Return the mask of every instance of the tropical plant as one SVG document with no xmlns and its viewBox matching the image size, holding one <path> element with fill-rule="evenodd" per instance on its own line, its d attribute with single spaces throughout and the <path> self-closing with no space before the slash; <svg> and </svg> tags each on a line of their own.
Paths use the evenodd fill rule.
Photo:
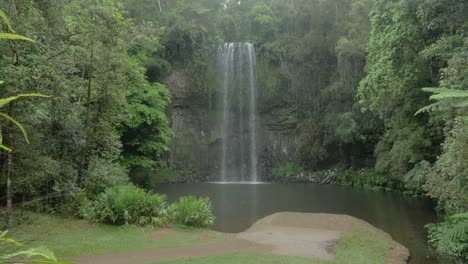
<svg viewBox="0 0 468 264">
<path fill-rule="evenodd" d="M 17 34 L 16 33 L 11 26 L 8 18 L 4 12 L 0 9 L 0 16 L 5 24 L 9 32 L 5 33 L 0 31 L 0 39 L 11 40 L 22 40 L 26 41 L 35 42 L 31 39 Z M 22 94 L 6 98 L 0 98 L 0 108 L 4 107 L 7 104 L 17 99 L 24 97 L 48 97 L 41 94 Z M 14 119 L 6 113 L 0 112 L 0 116 L 8 120 L 13 123 L 18 127 L 19 127 L 22 132 L 24 136 L 26 141 L 29 143 L 28 137 L 26 131 L 21 124 Z M 2 134 L 0 129 L 0 149 L 8 151 L 12 150 L 10 148 L 2 144 L 3 140 Z M 0 85 L 3 84 L 3 81 L 0 81 Z"/>
<path fill-rule="evenodd" d="M 445 222 L 438 224 L 430 224 L 426 226 L 429 232 L 429 240 L 431 244 L 435 246 L 438 251 L 449 256 L 456 258 L 457 263 L 467 263 L 468 259 L 468 212 L 448 216 Z"/>
<path fill-rule="evenodd" d="M 283 163 L 279 164 L 273 168 L 272 173 L 274 177 L 279 179 L 286 178 L 302 178 L 304 177 L 305 169 L 302 165 L 294 163 L 288 162 L 287 163 Z"/>
<path fill-rule="evenodd" d="M 0 108 L 4 107 L 6 105 L 11 102 L 20 98 L 29 97 L 48 97 L 48 96 L 40 94 L 21 94 L 19 95 L 6 98 L 0 98 Z M 21 131 L 27 143 L 29 143 L 29 141 L 27 133 L 23 126 L 17 121 L 13 118 L 7 114 L 3 112 L 0 112 L 0 117 L 2 117 L 6 119 L 16 125 Z M 1 129 L 0 132 L 0 149 L 7 150 L 5 151 L 10 151 L 12 150 L 8 147 L 2 144 L 3 143 L 3 139 Z"/>
<path fill-rule="evenodd" d="M 13 40 L 22 40 L 26 41 L 35 42 L 31 39 L 17 34 L 16 33 L 11 26 L 7 15 L 1 10 L 0 11 L 0 17 L 6 25 L 8 32 L 0 32 L 0 39 Z"/>
<path fill-rule="evenodd" d="M 71 262 L 58 260 L 52 251 L 51 251 L 45 247 L 39 247 L 33 248 L 26 250 L 20 250 L 23 245 L 12 238 L 7 236 L 8 231 L 0 231 L 0 247 L 8 249 L 5 251 L 0 251 L 0 264 L 11 263 L 51 263 L 60 264 L 73 263 Z"/>
<path fill-rule="evenodd" d="M 150 192 L 146 192 L 142 189 L 130 184 L 126 185 L 118 186 L 106 189 L 104 193 L 100 194 L 94 204 L 94 220 L 103 223 L 122 225 L 133 224 L 141 226 L 148 226 L 161 227 L 167 225 L 166 198 L 164 195 L 154 194 Z"/>
<path fill-rule="evenodd" d="M 212 205 L 210 200 L 208 197 L 204 198 L 197 198 L 193 196 L 188 196 L 184 197 L 181 197 L 178 202 L 171 205 L 168 209 L 171 221 L 176 224 L 181 224 L 186 226 L 195 227 L 207 227 L 213 224 L 215 218 L 212 212 Z"/>
<path fill-rule="evenodd" d="M 446 110 L 452 108 L 468 108 L 468 90 L 464 90 L 441 88 L 422 88 L 423 91 L 432 93 L 434 94 L 430 96 L 430 100 L 435 100 L 439 102 L 434 103 L 422 108 L 416 112 L 416 115 L 425 112 L 436 110 Z"/>
</svg>

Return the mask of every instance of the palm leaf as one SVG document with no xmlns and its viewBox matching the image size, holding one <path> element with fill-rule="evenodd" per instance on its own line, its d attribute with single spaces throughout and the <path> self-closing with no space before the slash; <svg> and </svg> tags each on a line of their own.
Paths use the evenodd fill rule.
<svg viewBox="0 0 468 264">
<path fill-rule="evenodd" d="M 445 88 L 439 88 L 429 87 L 427 88 L 422 88 L 423 91 L 432 93 L 434 94 L 430 96 L 430 100 L 435 100 L 439 102 L 437 102 L 422 108 L 418 110 L 415 115 L 421 114 L 420 113 L 432 111 L 438 108 L 452 108 L 450 107 L 459 108 L 463 108 L 468 107 L 468 90 L 451 89 Z"/>
<path fill-rule="evenodd" d="M 12 150 L 4 145 L 0 144 L 0 149 L 3 150 L 7 151 L 11 151 Z"/>
<path fill-rule="evenodd" d="M 423 88 L 422 90 L 426 92 L 429 92 L 435 94 L 430 97 L 431 100 L 440 100 L 450 98 L 468 98 L 468 91 L 466 90 L 451 89 L 443 88 Z"/>
<path fill-rule="evenodd" d="M 0 33 L 0 39 L 17 40 L 23 40 L 33 42 L 35 41 L 31 39 L 17 34 L 9 33 Z"/>
<path fill-rule="evenodd" d="M 7 27 L 10 32 L 15 33 L 15 32 L 12 28 L 9 22 L 9 20 L 6 14 L 1 10 L 0 11 L 0 18 L 3 20 Z"/>
<path fill-rule="evenodd" d="M 19 127 L 22 132 L 25 139 L 28 144 L 29 144 L 29 141 L 26 130 L 24 128 L 20 123 L 8 115 L 4 113 L 0 112 L 0 116 L 3 117 L 8 120 L 15 124 L 18 128 Z"/>
<path fill-rule="evenodd" d="M 36 262 L 48 263 L 52 263 L 57 262 L 57 258 L 55 257 L 54 253 L 45 247 L 38 247 L 36 248 L 32 248 L 27 250 L 15 252 L 16 253 L 9 254 L 2 257 L 5 260 L 12 259 L 16 257 L 22 256 L 26 258 L 27 259 L 40 257 L 44 259 L 41 260 L 41 259 Z"/>
<path fill-rule="evenodd" d="M 418 110 L 415 114 L 415 116 L 422 113 L 427 112 L 433 111 L 434 110 L 440 106 L 442 106 L 442 103 L 440 102 L 436 102 L 438 103 L 434 103 L 424 107 Z"/>
<path fill-rule="evenodd" d="M 28 94 L 22 94 L 15 96 L 0 99 L 0 108 L 14 100 L 25 97 L 40 97 L 49 98 L 50 96 L 45 95 L 37 93 L 32 93 Z"/>
</svg>

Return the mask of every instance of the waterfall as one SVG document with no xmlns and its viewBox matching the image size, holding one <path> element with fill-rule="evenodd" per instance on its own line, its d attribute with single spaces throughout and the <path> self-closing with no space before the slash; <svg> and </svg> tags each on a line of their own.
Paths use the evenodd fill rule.
<svg viewBox="0 0 468 264">
<path fill-rule="evenodd" d="M 256 59 L 254 47 L 251 43 L 226 43 L 218 47 L 218 66 L 220 78 L 223 87 L 222 100 L 223 111 L 222 136 L 221 179 L 222 182 L 258 182 L 257 153 L 257 123 L 258 121 L 256 107 L 257 84 L 256 71 Z"/>
</svg>

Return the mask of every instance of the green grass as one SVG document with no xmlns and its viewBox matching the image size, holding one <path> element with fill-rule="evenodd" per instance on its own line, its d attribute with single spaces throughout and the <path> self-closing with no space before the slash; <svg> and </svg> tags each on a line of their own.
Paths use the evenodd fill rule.
<svg viewBox="0 0 468 264">
<path fill-rule="evenodd" d="M 238 253 L 228 254 L 215 256 L 201 257 L 184 259 L 162 262 L 157 262 L 157 264 L 241 264 L 286 264 L 326 264 L 330 263 L 330 262 L 300 257 L 295 257 L 279 255 L 269 254 Z"/>
<path fill-rule="evenodd" d="M 155 240 L 150 237 L 156 229 L 146 228 L 139 228 L 135 226 L 127 226 L 123 227 L 104 225 L 91 225 L 87 222 L 82 220 L 58 218 L 58 217 L 36 214 L 31 214 L 31 223 L 22 226 L 16 230 L 12 230 L 13 236 L 21 241 L 35 240 L 31 243 L 26 243 L 27 247 L 43 245 L 54 251 L 58 257 L 86 256 L 107 253 L 137 251 L 147 249 L 156 249 L 195 245 L 206 243 L 214 243 L 228 239 L 228 235 L 207 230 L 199 229 L 184 229 L 178 228 L 176 233 L 170 233 Z M 300 257 L 282 256 L 270 254 L 236 253 L 215 256 L 199 257 L 162 262 L 159 264 L 205 264 L 216 263 L 225 264 L 244 263 L 249 264 L 278 263 L 303 264 L 383 264 L 387 253 L 390 247 L 390 243 L 368 227 L 360 226 L 349 232 L 343 234 L 335 247 L 336 259 L 332 261 L 318 260 Z"/>
<path fill-rule="evenodd" d="M 352 231 L 342 235 L 335 249 L 336 257 L 335 261 L 332 263 L 341 264 L 380 264 L 380 263 L 384 264 L 386 254 L 389 250 L 391 246 L 390 242 L 384 239 L 375 232 L 375 231 L 363 226 L 362 227 L 358 227 Z"/>
<path fill-rule="evenodd" d="M 225 239 L 226 235 L 217 232 L 201 229 L 176 228 L 178 232 L 168 234 L 157 239 L 152 239 L 151 234 L 157 230 L 150 228 L 141 228 L 134 226 L 124 226 L 122 227 L 98 224 L 94 226 L 83 220 L 69 219 L 37 214 L 32 214 L 29 223 L 11 231 L 12 235 L 28 247 L 32 247 L 40 245 L 46 246 L 53 251 L 59 257 L 83 256 L 117 252 L 124 252 L 136 250 L 166 248 L 184 246 L 205 243 L 211 243 Z M 209 236 L 202 236 L 201 233 L 210 232 Z"/>
</svg>

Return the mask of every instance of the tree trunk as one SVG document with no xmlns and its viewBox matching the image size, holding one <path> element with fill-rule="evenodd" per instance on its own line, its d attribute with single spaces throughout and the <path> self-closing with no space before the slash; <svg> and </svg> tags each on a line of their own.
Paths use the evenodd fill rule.
<svg viewBox="0 0 468 264">
<path fill-rule="evenodd" d="M 161 0 L 158 0 L 158 3 L 160 12 L 162 12 L 162 9 Z"/>
<path fill-rule="evenodd" d="M 12 181 L 11 181 L 13 174 L 13 147 L 14 143 L 13 136 L 13 123 L 9 121 L 7 132 L 7 146 L 11 149 L 7 154 L 6 180 L 7 185 L 6 186 L 6 191 L 7 209 L 9 212 L 12 208 L 13 200 Z M 15 104 L 14 102 L 11 102 L 9 106 L 9 112 L 8 114 L 13 118 L 14 118 L 14 114 Z"/>
<path fill-rule="evenodd" d="M 93 48 L 93 44 L 91 44 L 90 59 L 89 72 L 87 88 L 87 98 L 86 109 L 83 132 L 83 148 L 81 157 L 78 182 L 81 187 L 83 187 L 84 181 L 84 174 L 87 169 L 88 165 L 89 133 L 89 123 L 90 115 L 92 83 L 93 67 L 94 53 Z"/>
</svg>

